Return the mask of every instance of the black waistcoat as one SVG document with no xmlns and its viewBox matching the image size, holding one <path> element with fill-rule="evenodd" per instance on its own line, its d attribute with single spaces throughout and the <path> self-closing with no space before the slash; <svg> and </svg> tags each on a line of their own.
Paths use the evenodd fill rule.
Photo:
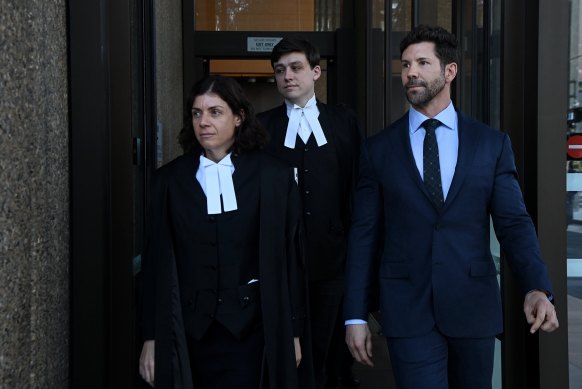
<svg viewBox="0 0 582 389">
<path fill-rule="evenodd" d="M 258 255 L 259 209 L 259 197 L 260 181 L 257 174 L 258 162 L 245 161 L 238 166 L 234 158 L 236 170 L 233 174 L 238 210 L 209 216 L 206 211 L 206 198 L 197 181 L 199 195 L 192 199 L 192 206 L 184 210 L 175 210 L 174 219 L 192 218 L 187 224 L 191 230 L 187 233 L 188 241 L 179 242 L 175 247 L 187 247 L 189 258 L 178 260 L 177 267 L 184 322 L 186 333 L 196 339 L 201 339 L 212 322 L 216 320 L 238 338 L 242 338 L 260 322 L 260 283 Z M 175 221 L 175 228 L 181 228 L 179 220 Z"/>
<path fill-rule="evenodd" d="M 338 154 L 332 136 L 326 136 L 328 143 L 318 147 L 315 137 L 311 134 L 306 145 L 298 135 L 295 148 L 291 149 L 286 147 L 278 148 L 278 155 L 284 159 L 291 166 L 297 168 L 299 186 L 301 191 L 306 237 L 306 246 L 309 275 L 310 280 L 333 279 L 343 274 L 345 259 L 345 232 L 347 228 L 346 211 L 349 207 L 346 194 L 347 184 L 343 181 L 347 172 L 342 172 L 338 160 Z"/>
</svg>

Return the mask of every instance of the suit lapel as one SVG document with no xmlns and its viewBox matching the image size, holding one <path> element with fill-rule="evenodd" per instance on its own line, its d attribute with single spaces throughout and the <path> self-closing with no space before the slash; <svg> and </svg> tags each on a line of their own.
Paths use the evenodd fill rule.
<svg viewBox="0 0 582 389">
<path fill-rule="evenodd" d="M 445 203 L 444 208 L 446 209 L 451 202 L 452 202 L 459 192 L 470 166 L 472 165 L 476 152 L 479 141 L 477 137 L 471 135 L 469 124 L 462 114 L 463 113 L 458 112 L 458 127 L 459 145 L 457 161 L 453 178 Z"/>
<path fill-rule="evenodd" d="M 463 182 L 476 154 L 476 150 L 479 140 L 471 135 L 469 125 L 462 113 L 458 112 L 458 125 L 459 147 L 457 161 L 453 178 L 444 206 L 443 210 L 445 210 L 458 194 Z M 400 149 L 405 150 L 405 154 L 402 159 L 405 163 L 404 166 L 429 201 L 432 201 L 416 165 L 410 142 L 408 113 L 402 117 L 400 122 L 396 124 L 400 127 L 399 132 L 399 139 L 402 146 Z"/>
<path fill-rule="evenodd" d="M 404 163 L 404 167 L 409 175 L 411 176 L 421 192 L 426 196 L 428 200 L 432 203 L 432 200 L 427 190 L 416 164 L 411 145 L 410 138 L 409 114 L 407 113 L 395 124 L 399 127 L 398 134 L 400 145 L 396 150 L 402 150 L 403 155 L 396 157 L 405 162 Z"/>
</svg>

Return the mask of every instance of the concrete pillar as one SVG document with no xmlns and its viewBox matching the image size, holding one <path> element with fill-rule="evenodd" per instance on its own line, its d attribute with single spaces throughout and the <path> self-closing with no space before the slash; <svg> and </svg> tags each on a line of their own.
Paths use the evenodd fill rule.
<svg viewBox="0 0 582 389">
<path fill-rule="evenodd" d="M 0 0 L 0 123 L 0 388 L 64 388 L 68 387 L 69 345 L 69 201 L 67 59 L 66 0 Z"/>
</svg>

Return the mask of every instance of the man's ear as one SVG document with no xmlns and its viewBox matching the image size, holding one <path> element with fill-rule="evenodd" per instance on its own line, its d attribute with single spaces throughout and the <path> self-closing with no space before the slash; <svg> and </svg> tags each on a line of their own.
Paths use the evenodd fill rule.
<svg viewBox="0 0 582 389">
<path fill-rule="evenodd" d="M 457 73 L 458 67 L 457 63 L 453 62 L 449 63 L 450 64 L 445 65 L 445 81 L 449 83 L 451 83 L 455 78 Z"/>
<path fill-rule="evenodd" d="M 320 78 L 321 74 L 321 67 L 318 65 L 317 65 L 312 69 L 314 73 L 314 78 L 313 76 L 314 81 L 315 81 Z"/>
</svg>

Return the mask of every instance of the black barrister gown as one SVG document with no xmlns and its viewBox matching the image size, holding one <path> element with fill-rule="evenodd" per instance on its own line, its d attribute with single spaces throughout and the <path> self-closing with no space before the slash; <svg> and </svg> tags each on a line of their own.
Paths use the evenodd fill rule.
<svg viewBox="0 0 582 389">
<path fill-rule="evenodd" d="M 260 175 L 259 202 L 259 269 L 261 306 L 265 343 L 264 375 L 269 375 L 263 388 L 276 389 L 313 388 L 308 320 L 306 316 L 307 308 L 304 277 L 305 265 L 303 257 L 301 212 L 296 183 L 290 169 L 275 159 L 259 151 L 231 155 L 235 169 L 233 179 L 236 192 L 237 184 L 237 172 L 242 175 L 242 169 L 254 169 Z M 144 339 L 155 339 L 155 389 L 174 388 L 195 389 L 192 383 L 182 310 L 176 262 L 187 251 L 175 246 L 176 234 L 182 234 L 184 229 L 178 228 L 171 221 L 177 217 L 173 213 L 194 205 L 178 193 L 186 186 L 194 190 L 202 190 L 195 176 L 199 163 L 199 155 L 190 154 L 179 157 L 156 171 L 153 181 L 148 230 L 148 239 L 143 261 L 144 283 Z M 301 334 L 301 341 L 303 358 L 299 370 L 295 365 L 293 336 Z"/>
</svg>

